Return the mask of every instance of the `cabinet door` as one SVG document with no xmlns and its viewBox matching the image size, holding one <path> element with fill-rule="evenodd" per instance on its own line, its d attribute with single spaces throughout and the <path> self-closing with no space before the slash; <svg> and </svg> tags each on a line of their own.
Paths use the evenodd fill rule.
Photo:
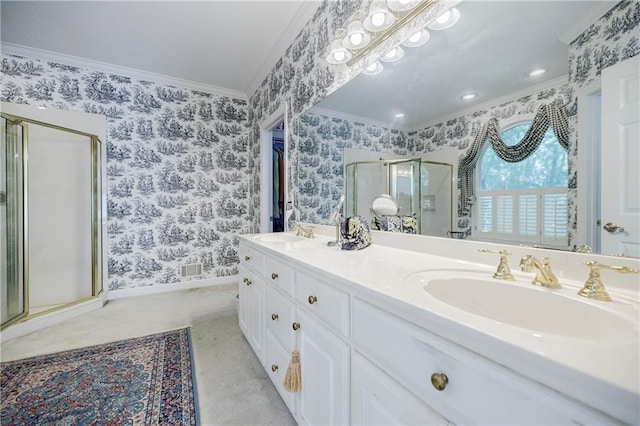
<svg viewBox="0 0 640 426">
<path fill-rule="evenodd" d="M 430 407 L 425 404 L 379 369 L 360 355 L 354 352 L 351 361 L 351 424 L 363 425 L 439 425 L 448 424 L 447 420 Z"/>
<path fill-rule="evenodd" d="M 349 424 L 349 360 L 350 352 L 349 345 L 323 326 L 311 316 L 302 310 L 298 310 L 298 321 L 301 327 L 298 331 L 298 346 L 300 354 L 302 388 L 297 400 L 298 424 L 326 425 L 333 424 Z"/>
<path fill-rule="evenodd" d="M 239 269 L 238 288 L 239 301 L 238 314 L 239 325 L 241 330 L 247 339 L 249 338 L 248 328 L 249 322 L 249 309 L 250 287 L 247 280 L 252 280 L 249 272 L 245 267 L 241 266 Z"/>
<path fill-rule="evenodd" d="M 266 325 L 264 312 L 265 286 L 262 280 L 254 276 L 249 284 L 248 311 L 248 340 L 260 362 L 264 365 L 264 338 Z"/>
</svg>

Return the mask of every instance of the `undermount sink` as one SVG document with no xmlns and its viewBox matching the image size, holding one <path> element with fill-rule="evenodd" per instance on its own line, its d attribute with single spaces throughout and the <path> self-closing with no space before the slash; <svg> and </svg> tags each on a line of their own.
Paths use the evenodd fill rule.
<svg viewBox="0 0 640 426">
<path fill-rule="evenodd" d="M 436 299 L 456 308 L 500 323 L 527 329 L 539 333 L 585 340 L 602 341 L 626 341 L 638 339 L 638 327 L 633 321 L 601 308 L 566 295 L 533 286 L 527 287 L 520 283 L 502 282 L 473 276 L 449 278 L 436 278 L 425 272 L 416 274 L 409 278 L 416 283 L 423 283 L 423 290 Z"/>
<path fill-rule="evenodd" d="M 259 235 L 253 238 L 256 240 L 267 243 L 292 243 L 301 241 L 305 238 L 297 236 L 293 234 L 285 233 L 273 233 L 269 234 Z"/>
</svg>

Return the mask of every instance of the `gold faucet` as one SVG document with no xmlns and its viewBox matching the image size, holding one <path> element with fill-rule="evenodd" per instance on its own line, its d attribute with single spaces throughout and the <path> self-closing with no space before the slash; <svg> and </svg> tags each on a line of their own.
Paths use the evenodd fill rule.
<svg viewBox="0 0 640 426">
<path fill-rule="evenodd" d="M 550 265 L 550 259 L 547 257 L 543 257 L 541 262 L 532 255 L 526 255 L 521 258 L 519 266 L 523 272 L 530 272 L 535 269 L 536 274 L 532 282 L 532 284 L 552 289 L 560 289 L 561 287 L 556 276 L 552 271 Z"/>
<path fill-rule="evenodd" d="M 514 278 L 508 265 L 507 256 L 512 254 L 504 250 L 497 251 L 484 249 L 477 250 L 482 253 L 495 254 L 500 254 L 500 259 L 499 264 L 496 271 L 493 276 L 494 279 L 498 279 L 514 281 Z"/>
<path fill-rule="evenodd" d="M 298 224 L 294 225 L 293 229 L 296 233 L 296 236 L 299 236 L 305 238 L 315 238 L 315 236 L 313 232 L 314 227 L 313 226 L 309 226 L 306 228 Z"/>
<path fill-rule="evenodd" d="M 637 270 L 622 266 L 610 266 L 602 264 L 596 261 L 583 262 L 584 264 L 590 268 L 589 276 L 582 289 L 578 293 L 578 295 L 589 298 L 593 298 L 602 301 L 611 301 L 611 298 L 605 289 L 600 277 L 600 269 L 607 269 L 626 274 L 629 273 L 640 274 L 640 270 Z"/>
</svg>

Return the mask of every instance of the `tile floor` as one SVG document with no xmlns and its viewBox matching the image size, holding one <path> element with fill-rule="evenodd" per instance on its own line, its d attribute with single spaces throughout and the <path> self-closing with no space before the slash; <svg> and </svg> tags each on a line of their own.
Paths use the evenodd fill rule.
<svg viewBox="0 0 640 426">
<path fill-rule="evenodd" d="M 2 342 L 0 360 L 6 361 L 146 335 L 187 326 L 191 327 L 191 332 L 201 425 L 291 425 L 295 422 L 239 329 L 235 305 L 236 285 L 225 285 L 115 300 L 109 302 L 104 308 L 7 342 Z"/>
</svg>

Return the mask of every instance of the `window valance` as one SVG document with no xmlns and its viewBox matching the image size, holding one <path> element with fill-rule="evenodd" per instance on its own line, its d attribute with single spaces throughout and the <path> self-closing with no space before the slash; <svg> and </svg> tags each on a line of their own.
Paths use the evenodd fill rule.
<svg viewBox="0 0 640 426">
<path fill-rule="evenodd" d="M 551 104 L 543 104 L 538 109 L 529 129 L 521 141 L 510 147 L 501 140 L 497 119 L 493 118 L 486 122 L 477 133 L 471 146 L 465 157 L 461 159 L 458 168 L 458 177 L 461 188 L 461 196 L 459 204 L 459 216 L 469 215 L 469 209 L 472 203 L 474 194 L 473 177 L 476 164 L 484 143 L 488 140 L 498 157 L 505 161 L 514 163 L 524 160 L 536 150 L 542 141 L 550 125 L 561 147 L 567 150 L 569 145 L 569 129 L 566 109 L 562 106 Z"/>
</svg>

